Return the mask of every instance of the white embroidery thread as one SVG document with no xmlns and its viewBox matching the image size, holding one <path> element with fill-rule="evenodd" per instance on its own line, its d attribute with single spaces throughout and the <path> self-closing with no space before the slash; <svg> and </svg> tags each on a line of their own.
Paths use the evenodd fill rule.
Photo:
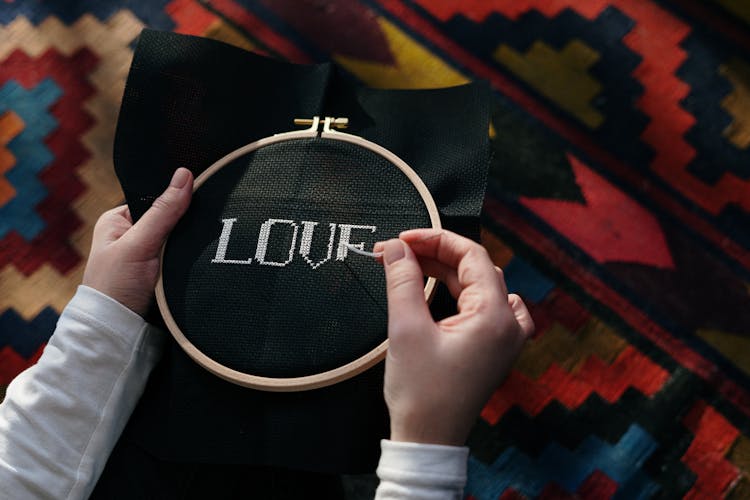
<svg viewBox="0 0 750 500">
<path fill-rule="evenodd" d="M 356 248 L 360 250 L 364 250 L 364 242 L 354 243 L 350 243 L 351 233 L 353 229 L 369 229 L 372 234 L 377 230 L 376 226 L 364 225 L 339 224 L 339 242 L 336 260 L 343 261 L 348 256 L 349 246 Z"/>
<path fill-rule="evenodd" d="M 295 221 L 286 219 L 268 219 L 260 226 L 255 254 L 255 260 L 258 264 L 277 267 L 285 267 L 293 261 L 299 229 L 299 225 Z M 350 250 L 354 253 L 371 256 L 378 256 L 364 250 L 364 242 L 351 243 L 352 230 L 369 230 L 371 234 L 377 232 L 377 227 L 370 225 L 343 224 L 329 223 L 329 235 L 326 256 L 317 262 L 311 259 L 310 255 L 315 229 L 319 222 L 313 221 L 301 221 L 300 223 L 303 227 L 299 248 L 299 253 L 307 263 L 314 270 L 331 260 L 333 251 L 337 225 L 339 229 L 339 241 L 336 254 L 336 261 L 344 261 Z M 285 224 L 293 227 L 288 256 L 285 261 L 273 261 L 265 259 L 273 226 L 278 224 Z M 211 262 L 221 264 L 234 264 L 247 265 L 253 262 L 252 257 L 245 260 L 227 259 L 226 256 L 234 224 L 238 218 L 222 219 L 222 230 L 219 238 L 215 255 Z"/>
<path fill-rule="evenodd" d="M 292 261 L 296 244 L 296 240 L 299 227 L 292 220 L 276 219 L 268 219 L 262 224 L 260 229 L 255 258 L 262 265 L 266 265 L 280 267 L 284 267 Z M 265 256 L 272 226 L 276 224 L 283 224 L 293 225 L 293 233 L 287 261 L 282 262 L 266 261 Z"/>
<path fill-rule="evenodd" d="M 237 219 L 235 218 L 228 219 L 222 219 L 223 226 L 215 256 L 211 263 L 234 264 L 240 264 L 247 265 L 252 263 L 252 259 L 242 260 L 225 259 L 226 254 L 233 226 Z"/>
<path fill-rule="evenodd" d="M 329 223 L 330 233 L 327 249 L 327 253 L 325 258 L 317 262 L 312 261 L 309 256 L 311 248 L 314 231 L 318 222 L 308 221 L 302 221 L 303 229 L 299 252 L 305 260 L 313 269 L 317 269 L 321 265 L 331 259 L 336 230 L 336 223 Z"/>
<path fill-rule="evenodd" d="M 347 243 L 346 246 L 348 249 L 356 254 L 362 255 L 368 257 L 375 258 L 379 258 L 383 256 L 383 251 L 375 252 L 365 251 L 360 249 L 351 243 Z"/>
</svg>

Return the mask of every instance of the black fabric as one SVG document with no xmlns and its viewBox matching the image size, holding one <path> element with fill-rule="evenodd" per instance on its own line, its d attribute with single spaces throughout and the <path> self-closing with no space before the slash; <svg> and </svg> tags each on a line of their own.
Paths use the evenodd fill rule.
<svg viewBox="0 0 750 500">
<path fill-rule="evenodd" d="M 225 154 L 259 138 L 291 130 L 293 117 L 348 116 L 351 125 L 347 132 L 359 135 L 391 150 L 405 160 L 424 180 L 438 205 L 444 227 L 478 239 L 478 218 L 483 198 L 488 157 L 489 89 L 483 82 L 445 89 L 412 91 L 367 89 L 356 85 L 332 65 L 298 66 L 270 60 L 218 42 L 175 34 L 144 30 L 137 44 L 118 123 L 114 158 L 116 170 L 134 217 L 139 218 L 166 186 L 174 170 L 183 165 L 198 174 Z M 383 363 L 356 377 L 330 387 L 297 393 L 269 393 L 244 388 L 216 378 L 193 361 L 172 341 L 158 365 L 108 465 L 107 482 L 127 477 L 110 469 L 124 466 L 117 453 L 130 442 L 161 460 L 190 463 L 273 465 L 318 472 L 367 472 L 375 469 L 379 453 L 379 439 L 387 436 L 388 418 L 382 395 Z M 244 367 L 266 373 L 302 373 L 335 364 L 371 347 L 374 337 L 358 345 L 350 345 L 340 335 L 316 350 L 337 346 L 331 359 L 276 359 L 265 354 L 252 360 L 253 344 L 244 345 L 242 359 L 224 358 L 228 363 L 250 363 Z M 338 304 L 339 298 L 318 301 L 316 306 L 361 320 L 360 330 L 385 333 L 385 318 L 378 301 L 357 296 Z M 369 209 L 347 198 L 343 209 L 319 208 L 320 230 L 329 222 L 364 224 Z M 380 237 L 422 222 L 423 213 L 396 224 L 386 211 L 373 176 L 362 176 L 358 194 L 374 188 L 372 198 L 379 220 L 393 223 Z M 216 239 L 221 229 L 220 217 L 201 219 L 200 195 L 185 219 L 208 225 L 202 237 Z M 452 313 L 454 305 L 444 288 L 440 287 L 431 307 L 436 318 Z M 345 262 L 365 277 L 377 266 L 365 257 L 348 257 Z M 293 213 L 268 213 L 269 219 L 310 220 L 301 206 L 288 206 Z M 265 212 L 239 216 L 249 234 L 256 230 Z M 278 286 L 278 273 L 271 281 L 259 279 L 258 297 Z M 190 234 L 190 225 L 184 222 L 173 235 L 172 243 Z M 363 220 L 325 220 L 351 213 L 358 210 Z M 232 344 L 208 346 L 219 356 L 228 352 Z M 330 267 L 330 279 L 352 276 Z M 240 252 L 235 257 L 253 257 L 254 242 L 250 242 L 247 256 Z M 362 164 L 369 170 L 385 170 L 368 161 Z M 386 185 L 399 189 L 408 184 L 388 181 Z M 263 331 L 261 335 L 279 334 L 278 330 Z M 223 327 L 211 321 L 208 329 Z M 283 169 L 276 174 L 285 182 Z M 207 246 L 207 257 L 215 247 Z"/>
<path fill-rule="evenodd" d="M 351 488 L 369 478 L 349 477 L 342 485 L 342 478 L 333 474 L 319 474 L 274 467 L 174 462 L 160 460 L 131 443 L 121 442 L 91 495 L 89 500 L 192 500 L 221 499 L 297 500 L 303 498 L 324 498 L 328 500 L 358 499 L 373 498 L 372 488 L 362 493 Z"/>
</svg>

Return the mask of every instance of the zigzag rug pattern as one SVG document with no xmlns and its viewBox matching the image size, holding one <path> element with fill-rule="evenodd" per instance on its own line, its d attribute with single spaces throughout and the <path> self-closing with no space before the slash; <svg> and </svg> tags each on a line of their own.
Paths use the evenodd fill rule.
<svg viewBox="0 0 750 500">
<path fill-rule="evenodd" d="M 505 269 L 510 290 L 520 293 L 530 306 L 539 331 L 488 403 L 472 434 L 467 498 L 745 498 L 750 496 L 750 119 L 750 10 L 742 0 L 466 0 L 331 0 L 323 8 L 313 0 L 198 0 L 42 2 L 10 1 L 0 8 L 0 395 L 14 376 L 37 359 L 61 311 L 79 282 L 97 214 L 123 200 L 110 163 L 114 125 L 135 37 L 143 26 L 211 37 L 271 56 L 300 63 L 332 60 L 361 82 L 375 87 L 426 88 L 460 84 L 474 78 L 488 79 L 496 93 L 490 135 L 494 154 L 483 218 L 483 241 L 496 263 Z"/>
</svg>

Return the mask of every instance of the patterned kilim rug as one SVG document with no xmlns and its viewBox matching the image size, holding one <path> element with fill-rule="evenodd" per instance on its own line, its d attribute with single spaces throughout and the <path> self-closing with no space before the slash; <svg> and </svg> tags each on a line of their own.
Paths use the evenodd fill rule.
<svg viewBox="0 0 750 500">
<path fill-rule="evenodd" d="M 75 1 L 3 0 L 0 11 L 0 398 L 14 376 L 37 359 L 60 313 L 80 281 L 94 223 L 100 213 L 124 200 L 111 166 L 114 127 L 135 37 L 143 26 L 207 36 L 292 62 L 335 61 L 352 75 L 370 86 L 405 88 L 447 87 L 475 78 L 489 79 L 495 90 L 492 135 L 494 156 L 483 219 L 483 240 L 497 264 L 505 268 L 509 285 L 529 303 L 539 331 L 504 384 L 493 395 L 472 435 L 467 495 L 473 498 L 750 498 L 750 4 L 744 0 L 306 0 L 183 0 Z"/>
</svg>

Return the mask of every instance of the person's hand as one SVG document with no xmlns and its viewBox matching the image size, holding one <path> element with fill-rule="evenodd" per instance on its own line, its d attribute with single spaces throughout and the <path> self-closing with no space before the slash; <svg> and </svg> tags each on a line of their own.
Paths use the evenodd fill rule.
<svg viewBox="0 0 750 500">
<path fill-rule="evenodd" d="M 391 440 L 462 446 L 482 407 L 506 375 L 526 339 L 533 334 L 534 326 L 528 310 L 518 295 L 508 293 L 501 270 L 493 265 L 485 249 L 475 242 L 445 230 L 419 229 L 401 233 L 399 238 L 376 244 L 375 251 L 382 251 L 387 283 L 389 346 L 386 359 L 384 393 L 391 419 Z M 444 283 L 457 301 L 458 313 L 436 323 L 432 318 L 424 297 L 424 274 L 437 278 Z"/>
<path fill-rule="evenodd" d="M 160 250 L 168 234 L 187 209 L 191 200 L 193 179 L 192 173 L 188 169 L 180 168 L 173 175 L 170 185 L 134 225 L 127 206 L 119 206 L 102 214 L 95 225 L 91 251 L 84 273 L 82 284 L 100 291 L 142 316 L 147 310 L 153 296 L 160 264 Z"/>
</svg>

